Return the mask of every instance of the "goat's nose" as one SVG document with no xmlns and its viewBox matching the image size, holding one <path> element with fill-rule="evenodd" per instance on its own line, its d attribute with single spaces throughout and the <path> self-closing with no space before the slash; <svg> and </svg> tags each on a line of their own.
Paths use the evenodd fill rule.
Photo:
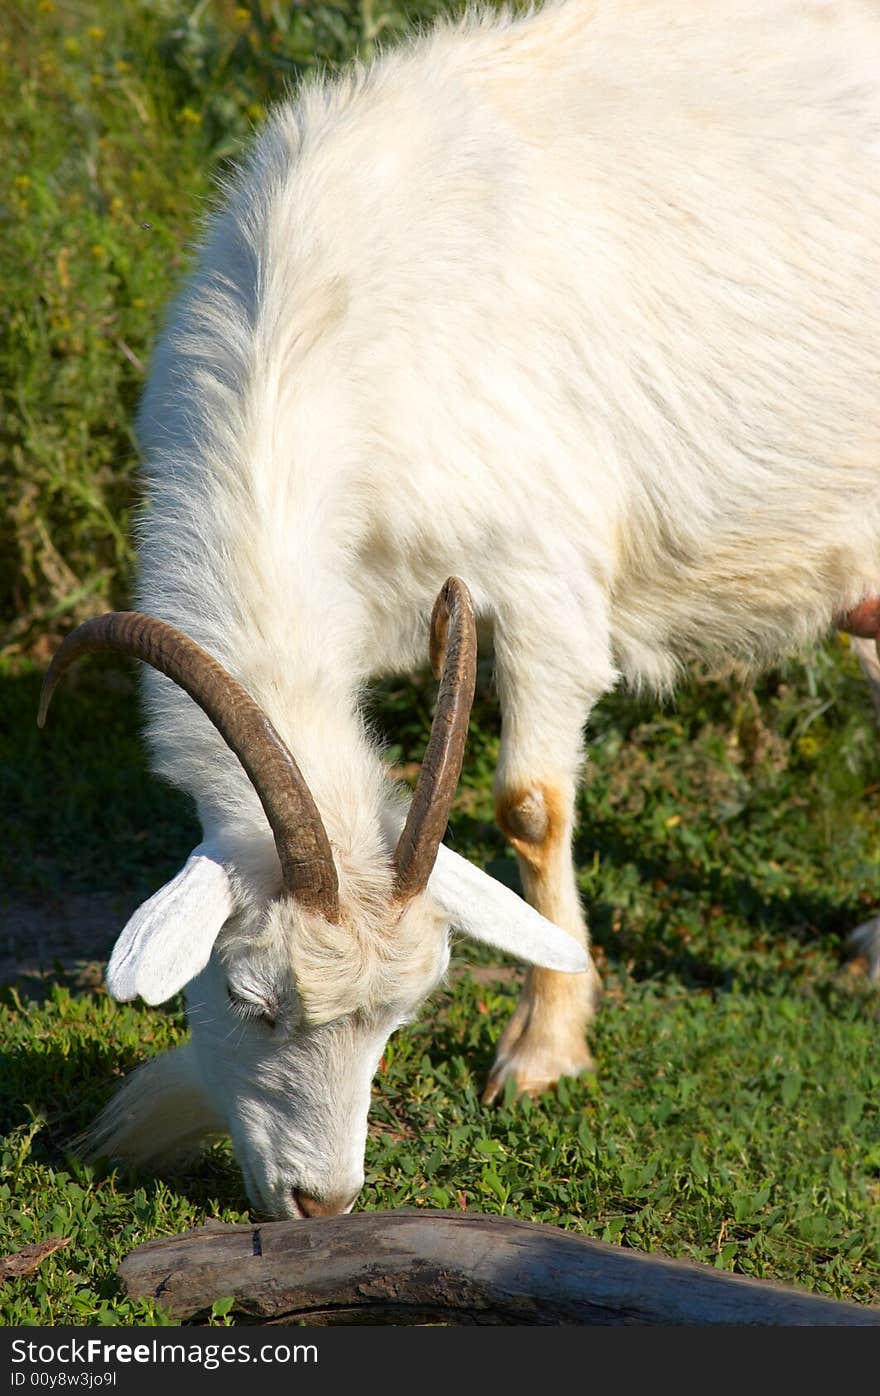
<svg viewBox="0 0 880 1396">
<path fill-rule="evenodd" d="M 319 1197 L 313 1196 L 294 1188 L 293 1198 L 296 1205 L 303 1215 L 307 1217 L 331 1216 L 343 1214 L 351 1207 L 358 1195 L 359 1190 L 345 1196 L 339 1195 Z"/>
</svg>

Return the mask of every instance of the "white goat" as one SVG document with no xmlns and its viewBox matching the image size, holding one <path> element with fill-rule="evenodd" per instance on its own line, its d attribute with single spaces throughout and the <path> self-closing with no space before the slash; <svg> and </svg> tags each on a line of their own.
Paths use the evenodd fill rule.
<svg viewBox="0 0 880 1396">
<path fill-rule="evenodd" d="M 880 6 L 861 0 L 566 0 L 519 19 L 478 15 L 435 31 L 334 83 L 314 82 L 275 112 L 209 228 L 198 265 L 156 349 L 140 419 L 148 495 L 140 526 L 140 604 L 214 655 L 225 675 L 175 633 L 127 617 L 98 620 L 59 652 L 46 689 L 81 648 L 121 646 L 174 675 L 148 674 L 149 731 L 156 770 L 195 796 L 206 842 L 124 930 L 107 970 L 112 995 L 160 1003 L 186 984 L 192 1042 L 138 1071 L 99 1123 L 95 1147 L 143 1160 L 217 1129 L 230 1131 L 252 1202 L 279 1216 L 347 1209 L 361 1185 L 370 1082 L 389 1032 L 412 1015 L 445 972 L 450 922 L 534 963 L 505 1035 L 484 1098 L 492 1100 L 508 1079 L 529 1092 L 590 1066 L 585 1036 L 597 991 L 569 850 L 584 725 L 593 704 L 621 680 L 667 691 L 690 656 L 763 664 L 844 624 L 864 634 L 880 577 Z M 472 666 L 468 594 L 493 645 L 503 724 L 496 787 L 498 821 L 518 855 L 526 893 L 537 913 L 441 846 Z M 403 816 L 357 706 L 365 681 L 421 663 L 435 596 L 452 573 L 436 616 L 451 633 L 436 744 L 406 837 L 396 845 Z"/>
</svg>

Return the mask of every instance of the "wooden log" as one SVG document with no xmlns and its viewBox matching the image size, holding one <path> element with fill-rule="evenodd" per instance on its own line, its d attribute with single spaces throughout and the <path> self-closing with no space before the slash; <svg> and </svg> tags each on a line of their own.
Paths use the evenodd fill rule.
<svg viewBox="0 0 880 1396">
<path fill-rule="evenodd" d="M 180 1321 L 207 1313 L 217 1299 L 231 1297 L 235 1314 L 266 1323 L 299 1320 L 312 1324 L 353 1323 L 423 1323 L 535 1325 L 695 1325 L 880 1326 L 880 1308 L 835 1301 L 792 1288 L 600 1242 L 545 1224 L 457 1212 L 403 1210 L 251 1225 L 211 1226 L 143 1245 L 125 1257 L 119 1273 L 130 1298 L 155 1297 Z"/>
</svg>

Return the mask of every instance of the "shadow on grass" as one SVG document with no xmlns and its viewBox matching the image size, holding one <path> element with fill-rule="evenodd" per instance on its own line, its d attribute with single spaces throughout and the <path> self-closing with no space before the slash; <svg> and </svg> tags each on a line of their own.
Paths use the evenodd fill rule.
<svg viewBox="0 0 880 1396">
<path fill-rule="evenodd" d="M 0 1132 L 5 1133 L 20 1126 L 25 1119 L 41 1118 L 45 1124 L 39 1135 L 43 1146 L 53 1152 L 55 1165 L 69 1146 L 71 1140 L 90 1123 L 125 1076 L 145 1059 L 142 1045 L 133 1039 L 128 1046 L 111 1040 L 72 1041 L 63 1026 L 43 1017 L 19 1045 L 9 1046 L 0 1055 Z M 28 999 L 18 1000 L 26 1013 L 29 1007 Z M 96 1002 L 99 995 L 85 994 L 85 998 Z"/>
<path fill-rule="evenodd" d="M 33 1129 L 33 1139 L 27 1143 L 27 1156 L 37 1163 L 76 1174 L 85 1170 L 76 1157 L 77 1137 L 89 1127 L 128 1074 L 147 1059 L 135 1044 L 120 1048 L 119 1044 L 91 1042 L 70 1047 L 40 1044 L 39 1049 L 30 1044 L 0 1053 L 0 1134 L 6 1135 L 14 1154 L 17 1139 L 24 1140 Z M 97 1183 L 114 1172 L 122 1190 L 153 1189 L 162 1183 L 185 1194 L 189 1202 L 202 1208 L 225 1207 L 246 1211 L 248 1205 L 240 1173 L 227 1141 L 211 1141 L 191 1156 L 162 1165 L 138 1168 L 103 1158 L 86 1170 Z"/>
<path fill-rule="evenodd" d="M 676 921 L 676 908 L 661 905 L 670 891 L 688 903 L 691 914 L 696 907 L 704 919 L 715 920 L 725 929 L 725 922 L 736 923 L 758 947 L 771 940 L 779 946 L 787 940 L 796 948 L 831 936 L 834 940 L 866 915 L 856 896 L 843 901 L 833 892 L 800 891 L 788 881 L 782 894 L 769 894 L 746 876 L 724 872 L 720 867 L 682 866 L 680 858 L 645 851 L 644 843 L 615 822 L 605 821 L 581 829 L 575 845 L 576 866 L 588 866 L 595 852 L 606 862 L 616 867 L 634 867 L 644 887 L 649 919 L 665 918 L 669 922 Z M 694 961 L 694 956 L 680 946 L 669 946 L 656 931 L 646 936 L 611 928 L 618 914 L 614 905 L 599 898 L 589 905 L 592 934 L 608 953 L 623 958 L 636 958 L 642 973 L 655 973 L 667 963 L 670 950 L 685 965 Z M 655 883 L 663 885 L 661 894 L 654 891 Z"/>
<path fill-rule="evenodd" d="M 142 725 L 132 666 L 95 658 L 80 666 L 64 679 L 42 732 L 35 723 L 42 672 L 31 666 L 14 675 L 0 669 L 0 881 L 5 895 L 64 895 L 67 891 L 129 891 L 144 897 L 177 869 L 200 835 L 191 801 L 150 774 L 140 732 Z"/>
<path fill-rule="evenodd" d="M 845 957 L 841 945 L 847 932 L 866 917 L 866 908 L 856 894 L 843 900 L 833 891 L 799 891 L 788 881 L 780 895 L 769 894 L 750 879 L 715 867 L 683 867 L 677 854 L 663 855 L 614 820 L 584 822 L 577 833 L 574 852 L 576 869 L 590 866 L 597 851 L 603 866 L 634 869 L 640 884 L 640 903 L 633 913 L 601 894 L 583 898 L 593 943 L 612 964 L 625 965 L 634 981 L 673 977 L 685 986 L 723 991 L 733 986 L 780 992 L 780 976 L 796 983 L 809 971 L 807 961 L 818 952 Z M 455 846 L 461 851 L 482 848 L 487 871 L 522 895 L 517 863 L 495 826 L 459 812 L 454 815 Z M 686 942 L 677 928 L 684 918 L 689 922 Z"/>
</svg>

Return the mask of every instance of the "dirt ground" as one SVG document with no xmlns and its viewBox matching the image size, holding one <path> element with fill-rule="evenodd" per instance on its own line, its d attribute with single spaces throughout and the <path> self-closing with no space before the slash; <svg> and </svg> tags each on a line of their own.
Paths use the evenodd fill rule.
<svg viewBox="0 0 880 1396">
<path fill-rule="evenodd" d="M 137 900 L 114 894 L 66 892 L 64 896 L 47 896 L 39 898 L 0 897 L 0 984 L 12 984 L 39 998 L 51 983 L 60 978 L 73 985 L 96 985 L 101 982 L 105 964 L 116 938 L 137 905 Z"/>
</svg>

